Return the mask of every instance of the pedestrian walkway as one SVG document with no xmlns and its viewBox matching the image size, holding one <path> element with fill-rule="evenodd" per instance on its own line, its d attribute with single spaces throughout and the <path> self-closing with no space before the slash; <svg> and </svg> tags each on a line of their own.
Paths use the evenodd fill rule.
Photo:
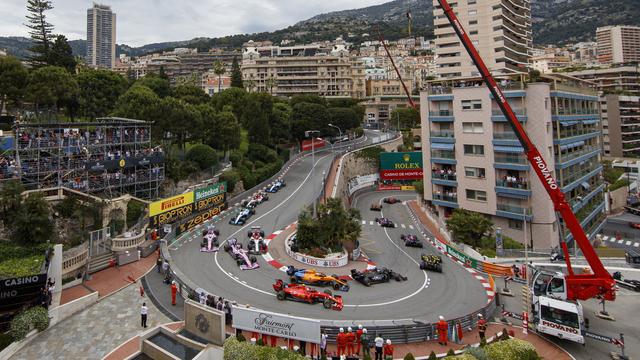
<svg viewBox="0 0 640 360">
<path fill-rule="evenodd" d="M 178 295 L 176 298 L 176 305 L 171 305 L 171 294 L 170 285 L 163 283 L 164 278 L 163 274 L 159 273 L 155 267 L 152 272 L 151 270 L 141 281 L 145 291 L 156 307 L 158 307 L 163 314 L 174 321 L 183 320 L 184 308 L 184 301 L 183 297 Z"/>
<path fill-rule="evenodd" d="M 129 286 L 49 329 L 40 334 L 12 358 L 17 360 L 48 359 L 100 359 L 116 347 L 145 330 L 140 325 L 140 308 L 143 302 L 147 302 L 148 310 L 148 326 L 154 326 L 171 321 L 153 305 L 147 296 L 141 297 L 138 288 L 139 283 L 129 285 Z"/>
</svg>

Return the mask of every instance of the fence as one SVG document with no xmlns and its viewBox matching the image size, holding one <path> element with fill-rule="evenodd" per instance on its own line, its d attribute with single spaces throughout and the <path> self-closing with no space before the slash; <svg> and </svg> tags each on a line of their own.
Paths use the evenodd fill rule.
<svg viewBox="0 0 640 360">
<path fill-rule="evenodd" d="M 89 257 L 88 242 L 86 242 L 78 246 L 63 253 L 62 274 L 63 278 L 74 271 L 86 266 Z"/>
</svg>

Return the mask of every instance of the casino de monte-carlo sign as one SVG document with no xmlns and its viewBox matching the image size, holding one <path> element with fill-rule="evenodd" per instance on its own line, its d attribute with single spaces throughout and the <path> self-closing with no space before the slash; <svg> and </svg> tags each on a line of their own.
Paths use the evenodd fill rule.
<svg viewBox="0 0 640 360">
<path fill-rule="evenodd" d="M 262 334 L 273 335 L 280 337 L 304 341 L 314 343 L 320 343 L 321 330 L 320 329 L 320 322 L 317 320 L 297 317 L 264 311 L 257 309 L 237 306 L 233 306 L 232 313 L 233 327 L 244 331 L 255 332 Z"/>
</svg>

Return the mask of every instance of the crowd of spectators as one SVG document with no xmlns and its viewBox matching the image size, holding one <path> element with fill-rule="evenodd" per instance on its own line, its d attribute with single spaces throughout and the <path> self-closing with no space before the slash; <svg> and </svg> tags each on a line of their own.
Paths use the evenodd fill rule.
<svg viewBox="0 0 640 360">
<path fill-rule="evenodd" d="M 438 169 L 434 167 L 433 169 L 432 167 L 432 177 L 438 179 L 455 181 L 457 177 L 457 175 L 456 171 L 450 168 L 448 169 Z"/>
<path fill-rule="evenodd" d="M 13 158 L 7 157 L 0 154 L 0 180 L 5 179 L 18 178 L 18 174 L 16 162 Z"/>
<path fill-rule="evenodd" d="M 94 130 L 89 130 L 69 128 L 57 128 L 53 129 L 33 128 L 21 128 L 17 130 L 16 136 L 18 149 L 38 148 L 50 148 L 117 144 L 146 142 L 150 141 L 150 131 L 148 127 L 120 127 L 106 128 L 98 127 Z"/>
</svg>

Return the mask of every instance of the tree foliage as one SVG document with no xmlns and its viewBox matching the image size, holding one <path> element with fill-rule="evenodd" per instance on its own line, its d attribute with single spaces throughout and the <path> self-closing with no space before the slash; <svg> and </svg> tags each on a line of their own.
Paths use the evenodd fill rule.
<svg viewBox="0 0 640 360">
<path fill-rule="evenodd" d="M 17 58 L 10 56 L 0 57 L 0 110 L 4 107 L 6 101 L 11 105 L 16 106 L 20 104 L 24 96 L 28 78 L 28 72 L 21 62 Z"/>
<path fill-rule="evenodd" d="M 63 35 L 56 35 L 54 40 L 49 50 L 48 59 L 47 63 L 51 66 L 56 66 L 61 67 L 65 69 L 70 73 L 74 73 L 76 68 L 76 60 L 73 54 L 72 49 L 68 42 L 67 38 Z"/>
<path fill-rule="evenodd" d="M 26 6 L 28 13 L 26 16 L 27 22 L 25 25 L 29 30 L 29 34 L 33 42 L 33 45 L 30 50 L 33 54 L 29 60 L 32 67 L 36 68 L 41 66 L 45 66 L 49 64 L 49 55 L 51 44 L 53 25 L 47 21 L 45 12 L 54 8 L 53 7 L 50 0 L 28 0 Z"/>
<path fill-rule="evenodd" d="M 47 242 L 53 239 L 53 223 L 50 218 L 50 213 L 49 206 L 42 194 L 34 193 L 28 196 L 23 202 L 16 215 L 13 222 L 12 240 L 20 244 L 29 245 Z"/>
<path fill-rule="evenodd" d="M 203 90 L 201 87 L 192 85 L 183 85 L 185 84 L 174 87 L 171 91 L 171 96 L 178 99 L 190 104 L 197 105 L 203 104 L 209 102 L 210 98 Z"/>
<path fill-rule="evenodd" d="M 238 57 L 234 57 L 233 60 L 232 64 L 231 77 L 231 87 L 237 88 L 244 89 L 244 86 L 241 69 L 237 58 Z"/>
<path fill-rule="evenodd" d="M 389 119 L 392 126 L 397 126 L 399 120 L 400 129 L 409 129 L 417 127 L 420 125 L 420 115 L 419 111 L 410 107 L 404 107 L 400 108 L 393 110 Z"/>
<path fill-rule="evenodd" d="M 152 90 L 156 95 L 162 98 L 170 95 L 171 91 L 170 84 L 168 79 L 160 76 L 153 73 L 148 73 L 143 77 L 137 80 L 134 85 L 145 86 Z"/>
<path fill-rule="evenodd" d="M 455 240 L 474 247 L 478 247 L 481 245 L 483 237 L 488 236 L 493 228 L 493 224 L 489 218 L 479 213 L 463 209 L 455 209 L 450 217 L 446 221 L 447 228 L 452 234 Z"/>
<path fill-rule="evenodd" d="M 253 143 L 257 143 L 266 145 L 271 144 L 270 132 L 271 128 L 270 123 L 273 105 L 272 102 L 272 98 L 269 94 L 261 93 L 250 94 L 245 97 L 245 105 L 242 116 L 242 120 L 241 122 L 248 131 L 249 141 Z"/>
<path fill-rule="evenodd" d="M 312 210 L 309 208 L 304 209 L 299 215 L 298 221 L 297 240 L 297 244 L 302 251 L 313 255 L 324 254 L 341 250 L 343 245 L 347 243 L 355 243 L 361 232 L 361 225 L 359 221 L 360 217 L 359 211 L 353 208 L 345 209 L 341 199 L 331 198 L 318 207 L 317 215 L 317 219 L 313 218 Z"/>
<path fill-rule="evenodd" d="M 78 98 L 81 114 L 89 118 L 102 117 L 106 116 L 113 112 L 119 97 L 127 91 L 128 85 L 128 80 L 116 73 L 108 70 L 100 69 L 84 69 L 77 76 L 77 80 L 79 88 L 79 94 Z"/>
<path fill-rule="evenodd" d="M 214 166 L 218 163 L 218 156 L 215 150 L 209 146 L 204 144 L 198 144 L 191 147 L 187 152 L 185 157 L 187 161 L 191 161 L 197 164 L 200 168 L 200 170 L 204 170 L 209 169 Z"/>
<path fill-rule="evenodd" d="M 50 110 L 52 109 L 57 111 L 61 104 L 76 98 L 79 92 L 78 85 L 74 77 L 63 68 L 54 66 L 45 66 L 32 71 L 29 76 L 29 83 L 27 87 L 27 98 L 38 106 L 44 106 Z"/>
</svg>

